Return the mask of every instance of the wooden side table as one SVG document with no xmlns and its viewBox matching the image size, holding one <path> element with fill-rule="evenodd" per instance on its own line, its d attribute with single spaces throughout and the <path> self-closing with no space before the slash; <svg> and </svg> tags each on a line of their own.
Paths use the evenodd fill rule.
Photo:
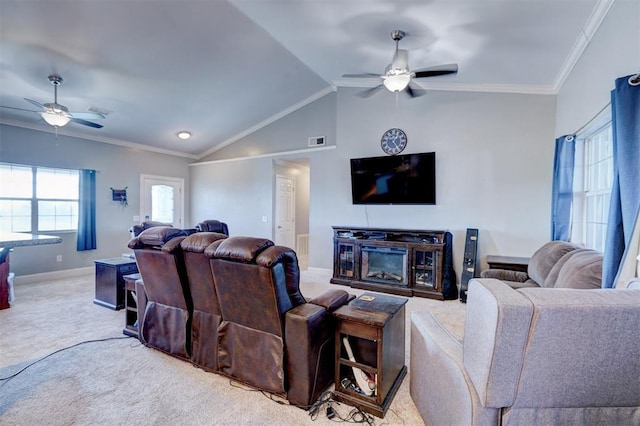
<svg viewBox="0 0 640 426">
<path fill-rule="evenodd" d="M 139 300 L 136 294 L 136 281 L 142 277 L 139 273 L 136 273 L 123 276 L 125 284 L 125 326 L 123 330 L 123 334 L 138 338 L 139 334 L 138 307 Z"/>
<path fill-rule="evenodd" d="M 129 258 L 122 257 L 98 260 L 95 260 L 95 294 L 94 303 L 106 307 L 116 310 L 124 308 L 125 284 L 123 276 L 138 272 L 136 261 Z"/>
<path fill-rule="evenodd" d="M 388 409 L 407 371 L 405 364 L 405 305 L 408 299 L 374 293 L 365 293 L 348 304 L 339 308 L 333 314 L 337 321 L 336 327 L 335 370 L 335 387 L 334 398 L 340 401 L 382 418 Z M 371 382 L 370 396 L 357 387 L 356 375 L 366 373 Z M 353 361 L 346 347 L 347 343 L 353 355 Z"/>
<path fill-rule="evenodd" d="M 530 258 L 524 257 L 501 256 L 493 255 L 487 255 L 486 260 L 488 265 L 490 269 L 500 269 L 527 272 L 529 262 Z"/>
</svg>

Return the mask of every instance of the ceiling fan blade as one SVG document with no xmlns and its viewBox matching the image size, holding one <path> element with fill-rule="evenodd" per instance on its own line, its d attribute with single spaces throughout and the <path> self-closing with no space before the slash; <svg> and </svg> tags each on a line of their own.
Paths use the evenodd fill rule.
<svg viewBox="0 0 640 426">
<path fill-rule="evenodd" d="M 414 71 L 415 78 L 421 78 L 438 76 L 443 75 L 454 74 L 458 72 L 458 64 L 445 64 L 447 65 L 442 65 L 430 67 L 419 70 Z"/>
<path fill-rule="evenodd" d="M 74 112 L 70 113 L 73 118 L 80 119 L 104 119 L 107 117 L 103 114 L 94 112 Z"/>
<path fill-rule="evenodd" d="M 42 109 L 46 109 L 44 105 L 34 100 L 28 99 L 29 98 L 24 98 L 25 100 Z"/>
<path fill-rule="evenodd" d="M 407 87 L 406 90 L 407 94 L 412 98 L 422 96 L 426 94 L 426 90 L 422 88 L 415 84 L 415 83 L 411 82 Z"/>
<path fill-rule="evenodd" d="M 28 112 L 39 113 L 42 111 L 37 111 L 20 108 L 7 106 L 0 105 L 0 108 L 12 109 L 15 110 Z"/>
<path fill-rule="evenodd" d="M 364 91 L 357 95 L 363 98 L 368 98 L 379 92 L 380 90 L 384 88 L 382 84 Z"/>
<path fill-rule="evenodd" d="M 403 70 L 407 70 L 408 66 L 408 50 L 402 49 L 398 49 L 394 55 L 391 65 L 391 69 Z"/>
<path fill-rule="evenodd" d="M 360 74 L 343 74 L 342 77 L 345 78 L 379 78 L 381 77 L 380 74 L 368 73 L 364 73 Z"/>
<path fill-rule="evenodd" d="M 95 128 L 99 128 L 98 129 L 103 127 L 102 125 L 85 120 L 79 118 L 73 117 L 72 116 L 71 121 L 72 121 L 78 124 L 79 124 Z"/>
</svg>

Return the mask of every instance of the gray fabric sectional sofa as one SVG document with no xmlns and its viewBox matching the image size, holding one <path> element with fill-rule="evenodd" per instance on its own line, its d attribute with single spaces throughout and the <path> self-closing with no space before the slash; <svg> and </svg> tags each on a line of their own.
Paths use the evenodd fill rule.
<svg viewBox="0 0 640 426">
<path fill-rule="evenodd" d="M 454 425 L 593 424 L 640 424 L 640 289 L 600 289 L 601 256 L 598 252 L 567 246 L 563 243 L 543 247 L 538 255 L 555 256 L 555 260 L 532 257 L 527 275 L 508 281 L 492 278 L 472 279 L 469 286 L 463 339 L 458 339 L 429 311 L 414 311 L 411 316 L 410 393 L 426 425 Z M 515 278 L 510 272 L 502 277 Z"/>
</svg>

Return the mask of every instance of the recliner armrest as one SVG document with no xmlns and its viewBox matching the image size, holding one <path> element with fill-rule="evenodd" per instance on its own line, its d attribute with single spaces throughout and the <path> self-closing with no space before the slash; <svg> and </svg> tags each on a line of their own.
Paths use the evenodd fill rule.
<svg viewBox="0 0 640 426">
<path fill-rule="evenodd" d="M 331 312 L 344 305 L 355 298 L 355 295 L 351 295 L 345 291 L 337 289 L 327 291 L 321 295 L 314 298 L 307 302 L 315 305 L 324 307 L 327 311 Z"/>
<path fill-rule="evenodd" d="M 501 269 L 488 269 L 481 272 L 481 278 L 491 278 L 498 279 L 504 281 L 520 282 L 522 283 L 526 282 L 529 278 L 528 274 L 524 272 L 520 271 L 507 270 Z"/>
<path fill-rule="evenodd" d="M 334 334 L 333 317 L 324 307 L 309 303 L 304 303 L 288 311 L 285 315 L 285 342 L 287 376 L 289 383 L 289 388 L 287 392 L 287 398 L 292 405 L 307 407 L 312 404 L 333 379 L 334 363 L 334 349 L 333 340 Z"/>
</svg>

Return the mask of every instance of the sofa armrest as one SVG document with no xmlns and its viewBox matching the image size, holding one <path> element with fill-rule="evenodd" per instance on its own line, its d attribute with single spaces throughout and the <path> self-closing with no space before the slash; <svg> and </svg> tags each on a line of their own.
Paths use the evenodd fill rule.
<svg viewBox="0 0 640 426">
<path fill-rule="evenodd" d="M 530 278 L 527 273 L 520 271 L 509 270 L 499 269 L 488 269 L 481 272 L 481 278 L 492 278 L 504 281 L 520 282 L 522 283 L 526 281 Z"/>
<path fill-rule="evenodd" d="M 513 289 L 508 285 L 496 279 L 472 279 L 469 284 L 464 339 L 464 366 L 479 396 L 482 405 L 486 407 L 509 407 L 514 402 L 533 311 L 532 303 L 518 291 Z"/>
<path fill-rule="evenodd" d="M 491 407 L 483 407 L 476 391 L 463 365 L 463 345 L 429 311 L 412 311 L 411 318 L 410 364 L 409 368 L 410 380 L 410 394 L 425 423 L 429 425 L 480 425 L 499 424 L 499 409 Z"/>
<path fill-rule="evenodd" d="M 355 298 L 355 295 L 351 295 L 343 290 L 336 289 L 332 289 L 308 301 L 309 303 L 323 307 L 328 311 L 331 312 L 344 305 Z"/>
<path fill-rule="evenodd" d="M 285 314 L 286 363 L 288 383 L 287 398 L 292 405 L 306 407 L 313 403 L 334 377 L 334 335 L 335 329 L 332 315 L 323 307 L 309 303 L 305 303 L 290 310 Z"/>
</svg>

